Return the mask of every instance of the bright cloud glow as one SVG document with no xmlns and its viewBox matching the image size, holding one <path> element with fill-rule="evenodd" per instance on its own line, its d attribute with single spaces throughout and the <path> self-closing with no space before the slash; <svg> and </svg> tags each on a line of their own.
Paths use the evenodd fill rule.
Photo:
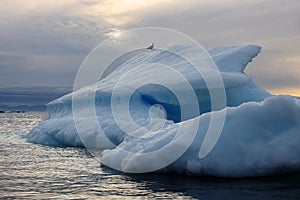
<svg viewBox="0 0 300 200">
<path fill-rule="evenodd" d="M 216 0 L 212 1 L 200 0 L 191 0 L 187 1 L 177 0 L 51 0 L 44 1 L 35 0 L 2 0 L 0 10 L 0 35 L 1 39 L 0 56 L 0 84 L 22 84 L 28 80 L 32 81 L 31 74 L 35 72 L 29 70 L 37 69 L 48 72 L 52 70 L 56 80 L 59 80 L 58 75 L 62 74 L 60 81 L 65 84 L 66 75 L 60 72 L 67 71 L 71 74 L 75 74 L 78 66 L 87 53 L 104 39 L 110 37 L 117 39 L 122 37 L 122 31 L 136 27 L 155 26 L 174 29 L 187 34 L 206 46 L 258 44 L 263 47 L 262 53 L 246 71 L 261 86 L 271 91 L 294 91 L 299 94 L 300 80 L 300 56 L 299 35 L 300 5 L 297 0 L 289 0 L 285 1 L 277 0 L 248 0 L 244 1 L 234 0 Z M 19 78 L 12 80 L 9 74 L 14 74 L 16 70 L 24 72 Z M 43 81 L 49 76 L 48 84 L 53 79 L 49 73 L 43 76 Z M 72 76 L 67 83 L 71 85 Z M 13 60 L 11 55 L 16 55 Z M 42 77 L 41 73 L 38 77 Z"/>
</svg>

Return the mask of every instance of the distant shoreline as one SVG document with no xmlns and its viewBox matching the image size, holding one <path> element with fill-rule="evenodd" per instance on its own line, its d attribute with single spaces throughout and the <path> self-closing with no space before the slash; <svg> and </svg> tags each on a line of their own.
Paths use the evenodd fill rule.
<svg viewBox="0 0 300 200">
<path fill-rule="evenodd" d="M 5 87 L 0 88 L 0 111 L 5 111 L 9 112 L 14 111 L 47 111 L 46 104 L 50 102 L 51 101 L 71 92 L 72 92 L 72 87 L 66 86 L 30 86 L 32 87 L 24 86 L 19 86 L 15 87 Z"/>
</svg>

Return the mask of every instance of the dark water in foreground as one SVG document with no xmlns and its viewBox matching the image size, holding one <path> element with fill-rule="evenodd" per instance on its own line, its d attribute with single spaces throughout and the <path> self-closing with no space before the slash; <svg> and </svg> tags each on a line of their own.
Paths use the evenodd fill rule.
<svg viewBox="0 0 300 200">
<path fill-rule="evenodd" d="M 24 137 L 25 133 L 38 123 L 47 113 L 0 113 L 0 151 L 1 155 L 0 162 L 0 198 L 35 199 L 107 199 L 144 199 L 148 198 L 171 199 L 281 199 L 300 199 L 300 175 L 291 175 L 263 178 L 241 179 L 225 179 L 205 177 L 194 177 L 174 175 L 145 174 L 143 175 L 126 175 L 100 166 L 99 162 L 91 157 L 84 149 L 70 148 L 57 148 L 49 147 L 28 143 Z"/>
</svg>

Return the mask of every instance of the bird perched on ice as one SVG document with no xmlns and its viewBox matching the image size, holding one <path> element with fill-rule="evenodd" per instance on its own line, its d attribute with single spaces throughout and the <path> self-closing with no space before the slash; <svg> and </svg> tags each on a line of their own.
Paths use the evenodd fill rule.
<svg viewBox="0 0 300 200">
<path fill-rule="evenodd" d="M 151 43 L 153 44 L 146 49 L 148 49 L 152 50 L 154 47 L 154 43 Z"/>
</svg>

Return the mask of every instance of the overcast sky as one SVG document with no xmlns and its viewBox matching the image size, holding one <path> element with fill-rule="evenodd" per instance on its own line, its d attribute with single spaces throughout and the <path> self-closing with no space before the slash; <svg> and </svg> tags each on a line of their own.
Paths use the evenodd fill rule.
<svg viewBox="0 0 300 200">
<path fill-rule="evenodd" d="M 298 0 L 247 0 L 243 1 L 237 0 L 215 0 L 210 1 L 198 0 L 60 0 L 1 0 L 0 15 L 0 87 L 6 87 L 20 85 L 30 86 L 35 85 L 55 85 L 72 86 L 78 68 L 85 57 L 95 46 L 107 37 L 117 35 L 120 31 L 138 27 L 155 26 L 174 29 L 189 35 L 203 45 L 208 47 L 228 45 L 234 45 L 257 44 L 263 47 L 261 55 L 250 64 L 246 72 L 262 87 L 276 93 L 300 94 L 300 4 Z"/>
</svg>

